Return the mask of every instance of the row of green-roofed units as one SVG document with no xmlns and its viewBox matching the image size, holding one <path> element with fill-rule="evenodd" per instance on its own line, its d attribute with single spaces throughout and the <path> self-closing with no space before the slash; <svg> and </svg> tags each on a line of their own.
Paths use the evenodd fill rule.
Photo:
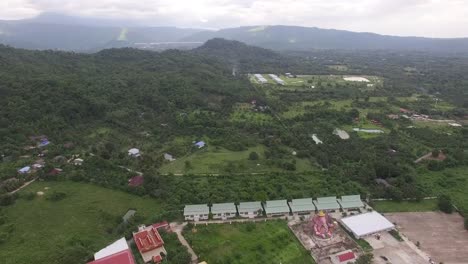
<svg viewBox="0 0 468 264">
<path fill-rule="evenodd" d="M 334 196 L 326 197 L 318 197 L 315 201 L 311 198 L 292 199 L 289 203 L 286 199 L 282 200 L 273 200 L 267 201 L 262 205 L 260 201 L 250 202 L 242 202 L 237 205 L 233 203 L 219 203 L 209 206 L 206 204 L 190 205 L 186 205 L 184 209 L 184 214 L 185 220 L 193 221 L 208 220 L 211 213 L 213 219 L 224 219 L 233 218 L 237 216 L 247 218 L 254 218 L 263 215 L 263 211 L 268 217 L 281 216 L 286 216 L 290 214 L 310 214 L 311 212 L 322 211 L 332 212 L 338 210 L 351 210 L 363 208 L 364 204 L 361 200 L 360 195 L 347 195 L 340 198 Z"/>
</svg>

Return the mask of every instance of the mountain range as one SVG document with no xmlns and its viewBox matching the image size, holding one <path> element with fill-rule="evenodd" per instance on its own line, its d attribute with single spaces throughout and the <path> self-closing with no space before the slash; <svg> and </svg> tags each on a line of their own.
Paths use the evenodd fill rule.
<svg viewBox="0 0 468 264">
<path fill-rule="evenodd" d="M 133 21 L 119 21 L 65 16 L 65 15 L 45 13 L 35 18 L 22 20 L 0 21 L 0 43 L 22 48 L 33 49 L 54 49 L 84 52 L 93 52 L 108 48 L 121 47 L 131 47 L 160 50 L 171 48 L 187 49 L 196 47 L 213 38 L 222 38 L 240 41 L 252 45 L 277 50 L 306 51 L 316 49 L 375 50 L 409 50 L 448 53 L 468 53 L 468 38 L 455 38 L 449 39 L 414 37 L 403 37 L 382 35 L 371 33 L 361 33 L 342 30 L 324 29 L 313 27 L 287 26 L 253 26 L 212 30 L 189 28 L 165 27 L 150 27 L 139 24 Z"/>
</svg>

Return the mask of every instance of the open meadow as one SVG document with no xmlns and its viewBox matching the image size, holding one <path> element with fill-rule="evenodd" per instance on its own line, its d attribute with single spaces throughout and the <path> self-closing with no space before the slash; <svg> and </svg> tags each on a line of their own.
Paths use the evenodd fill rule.
<svg viewBox="0 0 468 264">
<path fill-rule="evenodd" d="M 35 263 L 48 263 L 52 264 L 73 263 L 79 258 L 84 262 L 94 253 L 122 235 L 117 233 L 115 229 L 122 221 L 122 216 L 130 209 L 137 210 L 137 215 L 143 222 L 147 222 L 161 211 L 161 203 L 154 199 L 140 197 L 120 191 L 112 190 L 89 184 L 68 182 L 35 182 L 20 192 L 20 197 L 25 196 L 31 192 L 33 199 L 19 198 L 13 205 L 2 209 L 4 224 L 0 226 L 3 243 L 0 243 L 0 262 L 6 264 Z M 47 198 L 55 192 L 65 194 L 62 200 L 53 201 Z M 43 192 L 43 196 L 38 196 L 36 192 Z"/>
<path fill-rule="evenodd" d="M 289 229 L 285 221 L 279 220 L 255 223 L 216 224 L 195 226 L 193 230 L 187 228 L 184 233 L 185 236 L 200 259 L 212 263 L 246 263 L 257 264 L 270 263 L 297 264 L 310 264 L 315 263 L 310 255 L 297 240 L 294 235 Z"/>
</svg>

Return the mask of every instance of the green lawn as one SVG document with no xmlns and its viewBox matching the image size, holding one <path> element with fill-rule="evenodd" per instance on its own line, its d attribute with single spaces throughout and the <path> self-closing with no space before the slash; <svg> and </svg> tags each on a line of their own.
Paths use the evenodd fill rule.
<svg viewBox="0 0 468 264">
<path fill-rule="evenodd" d="M 404 201 L 400 202 L 392 201 L 373 201 L 373 208 L 377 211 L 382 213 L 391 212 L 419 212 L 432 211 L 437 210 L 437 199 L 432 199 L 430 200 L 424 200 L 420 202 L 410 201 Z"/>
<path fill-rule="evenodd" d="M 190 230 L 186 230 L 184 234 L 196 253 L 200 256 L 200 260 L 210 263 L 247 263 L 251 264 L 258 263 L 260 264 L 269 263 L 296 264 L 315 263 L 310 255 L 297 240 L 293 233 L 288 229 L 286 221 L 267 221 L 269 222 L 253 223 L 221 224 L 214 224 L 206 226 L 200 225 L 195 227 L 197 231 L 194 233 Z"/>
<path fill-rule="evenodd" d="M 418 176 L 417 181 L 423 186 L 425 190 L 430 192 L 430 194 L 436 196 L 443 193 L 450 195 L 452 199 L 454 204 L 467 214 L 468 212 L 468 166 L 460 166 L 462 167 L 448 168 L 441 171 L 429 171 L 423 167 L 418 168 Z"/>
<path fill-rule="evenodd" d="M 125 193 L 88 184 L 69 182 L 35 182 L 20 192 L 23 193 L 43 191 L 46 195 L 36 197 L 32 200 L 18 199 L 14 205 L 4 207 L 2 211 L 6 217 L 7 223 L 0 226 L 1 233 L 9 233 L 4 229 L 12 223 L 11 232 L 5 242 L 0 244 L 0 262 L 4 264 L 52 263 L 80 263 L 77 259 L 82 259 L 81 264 L 86 261 L 86 257 L 101 249 L 118 238 L 117 234 L 107 232 L 115 228 L 120 217 L 124 215 L 129 208 L 133 208 L 147 221 L 161 210 L 161 205 L 156 199 L 143 198 Z M 51 201 L 44 199 L 51 191 L 59 191 L 67 194 L 63 200 L 57 201 Z M 65 261 L 70 258 L 74 258 L 73 262 Z"/>
<path fill-rule="evenodd" d="M 221 147 L 209 146 L 183 157 L 179 158 L 175 161 L 171 162 L 167 162 L 160 168 L 160 172 L 164 174 L 170 173 L 177 174 L 193 173 L 194 174 L 216 174 L 229 172 L 238 173 L 254 173 L 277 172 L 283 171 L 281 169 L 267 164 L 267 161 L 263 155 L 265 148 L 262 144 L 243 151 L 231 151 Z M 307 160 L 295 158 L 291 154 L 291 159 L 296 159 L 296 171 L 299 172 L 315 170 L 315 167 Z M 256 152 L 259 156 L 259 160 L 249 160 L 249 154 L 252 152 Z M 186 167 L 187 160 L 190 164 L 190 167 Z"/>
</svg>

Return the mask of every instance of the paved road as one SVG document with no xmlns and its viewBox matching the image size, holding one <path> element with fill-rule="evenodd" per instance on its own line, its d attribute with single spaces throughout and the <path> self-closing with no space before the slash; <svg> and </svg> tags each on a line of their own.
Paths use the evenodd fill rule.
<svg viewBox="0 0 468 264">
<path fill-rule="evenodd" d="M 183 236 L 182 233 L 183 228 L 187 225 L 187 222 L 185 222 L 181 224 L 175 223 L 170 223 L 170 226 L 172 230 L 176 233 L 178 238 L 182 245 L 186 246 L 191 256 L 191 262 L 194 264 L 198 263 L 198 257 L 191 247 L 190 245 Z"/>
</svg>

